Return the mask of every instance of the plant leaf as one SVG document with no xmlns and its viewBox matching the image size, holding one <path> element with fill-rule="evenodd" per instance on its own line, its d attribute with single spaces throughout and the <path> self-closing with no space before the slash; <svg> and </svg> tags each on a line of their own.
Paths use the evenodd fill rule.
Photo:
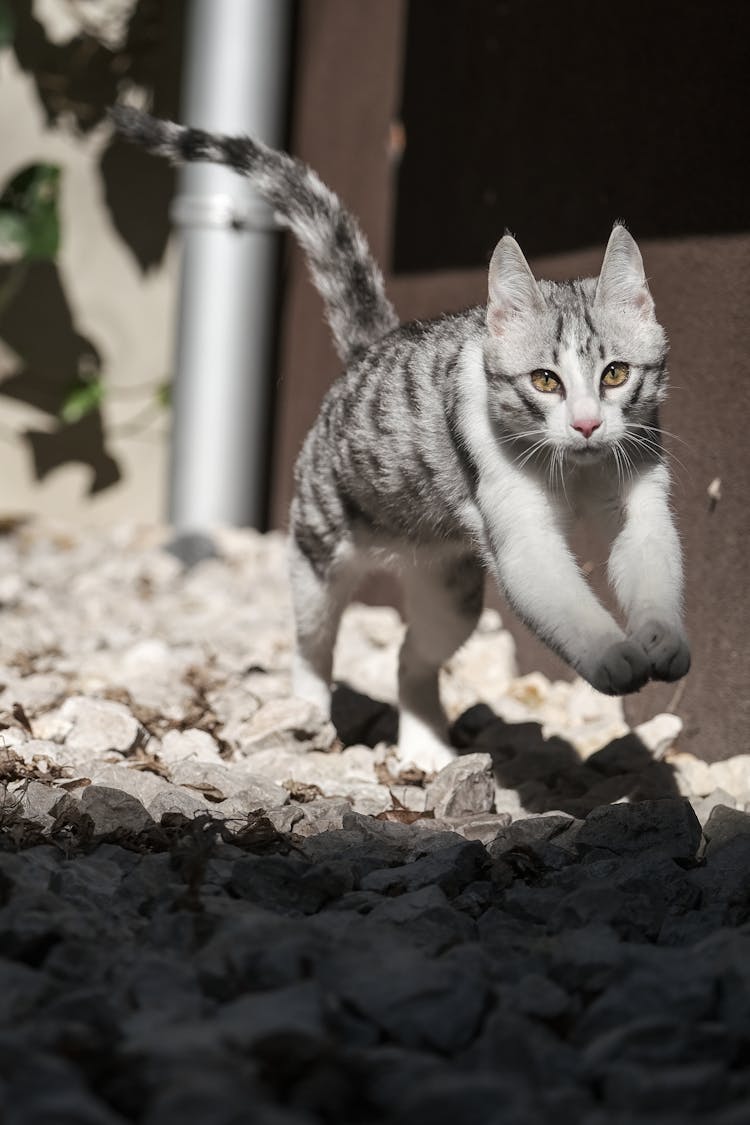
<svg viewBox="0 0 750 1125">
<path fill-rule="evenodd" d="M 80 380 L 73 385 L 68 392 L 59 411 L 59 416 L 66 424 L 72 424 L 79 421 L 87 415 L 100 407 L 104 397 L 104 384 L 99 377 L 86 380 Z"/>
<path fill-rule="evenodd" d="M 167 381 L 160 384 L 156 389 L 155 396 L 158 405 L 167 408 L 171 406 L 172 400 L 172 386 L 171 382 Z"/>
<path fill-rule="evenodd" d="M 0 257 L 5 260 L 22 258 L 47 260 L 54 258 L 59 248 L 60 228 L 58 209 L 59 191 L 61 171 L 57 165 L 39 163 L 26 166 L 6 184 L 0 196 Z"/>
</svg>

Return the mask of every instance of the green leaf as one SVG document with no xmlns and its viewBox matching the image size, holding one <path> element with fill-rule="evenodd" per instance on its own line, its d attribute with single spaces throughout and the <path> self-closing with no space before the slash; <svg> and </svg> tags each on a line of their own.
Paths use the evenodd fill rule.
<svg viewBox="0 0 750 1125">
<path fill-rule="evenodd" d="M 9 260 L 24 258 L 48 260 L 54 258 L 59 248 L 60 232 L 58 205 L 61 172 L 59 166 L 39 163 L 27 166 L 15 175 L 5 186 L 0 197 L 0 259 Z"/>
<path fill-rule="evenodd" d="M 171 382 L 166 381 L 158 386 L 155 393 L 156 402 L 161 406 L 167 408 L 171 406 L 172 400 L 172 387 Z"/>
<path fill-rule="evenodd" d="M 72 424 L 79 421 L 87 415 L 100 407 L 104 397 L 104 384 L 99 377 L 86 380 L 80 380 L 73 384 L 66 396 L 59 411 L 59 416 L 66 424 Z"/>
<path fill-rule="evenodd" d="M 10 46 L 13 40 L 14 28 L 14 22 L 12 12 L 8 0 L 0 0 L 0 49 Z"/>
</svg>

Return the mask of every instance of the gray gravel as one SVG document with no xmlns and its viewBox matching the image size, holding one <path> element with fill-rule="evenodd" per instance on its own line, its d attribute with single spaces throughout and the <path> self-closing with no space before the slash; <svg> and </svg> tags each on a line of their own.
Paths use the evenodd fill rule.
<svg viewBox="0 0 750 1125">
<path fill-rule="evenodd" d="M 350 684 L 338 692 L 333 725 L 289 693 L 290 630 L 281 538 L 227 532 L 190 569 L 162 547 L 163 532 L 124 528 L 106 534 L 21 524 L 0 539 L 0 801 L 0 1119 L 10 1125 L 225 1123 L 530 1123 L 743 1123 L 750 1120 L 750 755 L 710 765 L 678 750 L 679 718 L 665 714 L 629 732 L 618 704 L 586 688 L 516 675 L 511 640 L 494 614 L 447 671 L 444 685 L 462 754 L 435 778 L 402 769 L 393 751 L 393 676 L 400 625 L 391 611 L 355 607 L 347 617 L 338 661 Z"/>
</svg>

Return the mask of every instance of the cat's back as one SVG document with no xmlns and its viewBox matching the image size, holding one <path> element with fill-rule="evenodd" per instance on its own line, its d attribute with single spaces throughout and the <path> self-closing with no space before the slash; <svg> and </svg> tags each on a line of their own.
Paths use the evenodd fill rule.
<svg viewBox="0 0 750 1125">
<path fill-rule="evenodd" d="M 405 322 L 360 352 L 329 390 L 300 453 L 295 473 L 297 491 L 301 498 L 326 489 L 328 496 L 345 500 L 347 508 L 391 536 L 446 539 L 464 534 L 456 514 L 467 501 L 465 475 L 458 460 L 450 422 L 461 351 L 468 340 L 481 337 L 485 312 L 480 307 L 430 320 Z"/>
<path fill-rule="evenodd" d="M 358 416 L 367 414 L 376 426 L 397 426 L 399 418 L 406 420 L 427 419 L 441 408 L 446 389 L 455 375 L 455 365 L 466 340 L 481 337 L 485 313 L 483 307 L 474 307 L 460 312 L 445 314 L 431 320 L 415 320 L 404 322 L 361 352 L 332 387 L 334 397 L 346 401 Z"/>
</svg>

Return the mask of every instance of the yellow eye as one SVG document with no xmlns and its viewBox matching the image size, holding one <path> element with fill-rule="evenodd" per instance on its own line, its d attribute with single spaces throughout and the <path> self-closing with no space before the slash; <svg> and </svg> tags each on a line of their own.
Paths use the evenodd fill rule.
<svg viewBox="0 0 750 1125">
<path fill-rule="evenodd" d="M 531 379 L 532 383 L 537 390 L 546 393 L 554 392 L 560 389 L 561 385 L 560 379 L 550 371 L 542 369 L 531 372 Z"/>
<path fill-rule="evenodd" d="M 613 362 L 606 367 L 601 378 L 602 385 L 606 387 L 618 387 L 625 383 L 628 379 L 630 370 L 629 365 L 623 362 Z"/>
</svg>

